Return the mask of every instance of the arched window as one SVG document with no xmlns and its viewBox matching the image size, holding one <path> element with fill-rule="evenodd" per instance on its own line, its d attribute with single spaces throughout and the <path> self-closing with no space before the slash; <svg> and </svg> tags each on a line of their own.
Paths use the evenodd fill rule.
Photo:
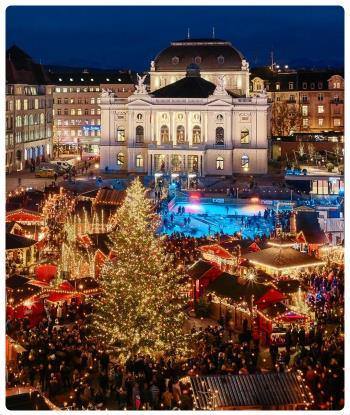
<svg viewBox="0 0 350 415">
<path fill-rule="evenodd" d="M 40 116 L 40 124 L 44 124 L 45 120 L 45 117 L 43 113 L 41 113 Z"/>
<path fill-rule="evenodd" d="M 142 126 L 137 126 L 136 129 L 136 143 L 143 143 L 144 141 L 144 127 Z"/>
<path fill-rule="evenodd" d="M 116 141 L 119 142 L 125 142 L 125 129 L 122 127 L 118 127 L 117 130 L 117 134 Z"/>
<path fill-rule="evenodd" d="M 125 162 L 125 157 L 124 153 L 118 153 L 117 156 L 117 165 L 119 166 L 123 166 Z"/>
<path fill-rule="evenodd" d="M 161 128 L 160 132 L 161 138 L 161 143 L 169 143 L 169 128 L 165 125 L 164 124 Z"/>
<path fill-rule="evenodd" d="M 224 158 L 222 156 L 218 156 L 216 159 L 216 170 L 223 170 L 224 168 Z"/>
<path fill-rule="evenodd" d="M 200 126 L 197 125 L 193 127 L 193 144 L 197 144 L 201 143 L 201 130 Z"/>
<path fill-rule="evenodd" d="M 185 131 L 184 126 L 181 125 L 177 127 L 177 133 L 176 137 L 177 141 L 177 144 L 180 144 L 185 142 Z"/>
<path fill-rule="evenodd" d="M 28 115 L 24 115 L 23 120 L 23 125 L 26 125 L 24 126 L 28 125 Z"/>
<path fill-rule="evenodd" d="M 241 144 L 249 144 L 250 140 L 249 130 L 246 128 L 241 130 Z"/>
<path fill-rule="evenodd" d="M 247 155 L 243 155 L 241 158 L 241 166 L 243 170 L 247 171 L 249 168 L 249 157 Z"/>
<path fill-rule="evenodd" d="M 219 145 L 224 145 L 224 129 L 221 127 L 217 127 L 216 130 L 216 144 Z"/>
<path fill-rule="evenodd" d="M 20 116 L 16 116 L 16 127 L 21 127 L 22 125 L 22 117 Z"/>
<path fill-rule="evenodd" d="M 144 164 L 144 160 L 142 155 L 137 155 L 136 158 L 136 167 L 143 167 Z"/>
<path fill-rule="evenodd" d="M 33 125 L 33 116 L 31 113 L 29 116 L 29 125 Z"/>
</svg>

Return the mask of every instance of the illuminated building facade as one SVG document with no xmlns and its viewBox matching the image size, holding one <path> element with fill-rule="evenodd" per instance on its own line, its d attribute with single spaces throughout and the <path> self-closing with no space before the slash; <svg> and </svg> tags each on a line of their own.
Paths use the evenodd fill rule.
<svg viewBox="0 0 350 415">
<path fill-rule="evenodd" d="M 143 78 L 139 77 L 135 92 L 127 98 L 119 98 L 104 91 L 101 97 L 101 170 L 108 171 L 136 172 L 152 175 L 156 174 L 173 175 L 195 175 L 201 177 L 210 175 L 255 174 L 263 174 L 267 172 L 267 154 L 270 116 L 267 95 L 263 92 L 249 98 L 246 80 L 249 78 L 248 64 L 240 53 L 224 42 L 226 48 L 232 49 L 232 59 L 222 51 L 222 45 L 201 45 L 191 51 L 196 53 L 185 71 L 178 74 L 179 79 L 174 82 L 163 81 L 166 85 L 154 91 L 158 79 L 163 86 L 162 76 L 166 77 L 162 52 L 151 65 L 151 93 L 147 91 Z M 190 60 L 190 56 L 181 55 L 176 46 L 172 46 L 175 56 L 186 65 Z M 220 71 L 210 65 L 219 57 L 225 58 Z M 211 76 L 216 79 L 214 83 L 205 79 L 201 72 L 208 76 L 207 66 L 212 69 Z M 234 87 L 239 73 L 241 77 L 241 88 Z M 167 52 L 165 56 L 172 63 L 172 53 Z M 235 71 L 230 69 L 234 57 L 236 66 Z M 201 61 L 197 59 L 201 55 Z"/>
</svg>

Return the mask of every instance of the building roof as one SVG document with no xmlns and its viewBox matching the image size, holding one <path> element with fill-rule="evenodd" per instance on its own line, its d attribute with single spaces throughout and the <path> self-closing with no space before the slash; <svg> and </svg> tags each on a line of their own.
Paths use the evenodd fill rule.
<svg viewBox="0 0 350 415">
<path fill-rule="evenodd" d="M 115 206 L 121 204 L 125 197 L 126 193 L 127 192 L 108 188 L 103 188 L 98 191 L 98 192 L 94 201 L 94 204 L 99 205 L 113 205 Z"/>
<path fill-rule="evenodd" d="M 282 407 L 288 405 L 301 405 L 310 403 L 312 399 L 308 389 L 300 375 L 295 372 L 286 372 L 284 373 L 270 373 L 260 374 L 238 375 L 202 376 L 191 377 L 190 380 L 194 396 L 194 402 L 196 409 L 204 410 L 212 408 L 210 401 L 213 397 L 211 391 L 217 391 L 214 400 L 217 408 L 228 409 L 232 408 L 255 407 L 265 408 L 274 407 Z"/>
<path fill-rule="evenodd" d="M 188 273 L 193 279 L 197 279 L 201 278 L 204 274 L 212 268 L 215 267 L 209 262 L 201 259 L 197 261 L 189 268 Z"/>
<path fill-rule="evenodd" d="M 196 74 L 194 70 L 191 74 L 187 73 L 187 76 L 179 80 L 157 90 L 153 91 L 151 95 L 156 98 L 207 98 L 214 93 L 216 86 L 215 84 L 206 80 L 201 77 L 199 73 Z M 239 95 L 235 94 L 227 89 L 228 94 L 233 97 L 239 97 Z"/>
<path fill-rule="evenodd" d="M 215 292 L 218 296 L 223 297 L 227 297 L 235 301 L 239 302 L 245 300 L 250 302 L 251 298 L 253 294 L 256 300 L 260 298 L 264 295 L 270 290 L 271 286 L 263 284 L 249 282 L 246 280 L 241 279 L 237 276 L 226 273 L 222 273 L 217 279 L 209 284 L 207 288 L 208 291 Z"/>
<path fill-rule="evenodd" d="M 184 71 L 192 63 L 196 63 L 203 71 L 232 70 L 241 70 L 243 56 L 230 42 L 219 39 L 186 39 L 172 42 L 170 46 L 161 51 L 154 60 L 154 64 L 156 71 Z M 217 59 L 223 56 L 223 60 Z"/>
<path fill-rule="evenodd" d="M 8 298 L 7 300 L 9 305 L 13 306 L 17 306 L 21 304 L 26 300 L 38 294 L 42 291 L 41 287 L 35 286 L 29 283 L 26 283 L 16 288 L 8 290 Z"/>
<path fill-rule="evenodd" d="M 29 278 L 24 276 L 15 274 L 11 276 L 6 279 L 6 288 L 12 289 L 16 289 L 22 286 L 28 282 L 29 280 Z"/>
<path fill-rule="evenodd" d="M 22 249 L 30 247 L 35 244 L 38 242 L 37 241 L 21 236 L 9 233 L 6 233 L 6 250 L 18 249 Z"/>
<path fill-rule="evenodd" d="M 244 258 L 248 260 L 253 264 L 265 266 L 274 269 L 278 270 L 282 270 L 288 268 L 300 268 L 324 264 L 323 261 L 309 255 L 296 250 L 290 247 L 282 248 L 275 247 L 271 247 L 260 251 L 246 254 L 244 254 Z"/>
<path fill-rule="evenodd" d="M 280 84 L 278 91 L 281 92 L 288 92 L 292 93 L 296 91 L 307 91 L 328 90 L 328 81 L 332 76 L 337 75 L 344 77 L 344 69 L 306 70 L 299 69 L 301 70 L 273 71 L 268 67 L 260 67 L 258 68 L 252 68 L 250 79 L 252 80 L 256 77 L 263 79 L 269 86 L 269 91 L 273 92 L 277 91 L 276 84 Z M 289 89 L 289 83 L 293 81 L 293 90 Z"/>
<path fill-rule="evenodd" d="M 6 84 L 18 84 L 41 85 L 50 84 L 51 81 L 43 65 L 37 63 L 25 52 L 17 46 L 13 44 L 13 46 L 6 50 Z"/>
<path fill-rule="evenodd" d="M 93 71 L 85 70 L 73 71 L 69 70 L 65 71 L 54 71 L 49 70 L 49 75 L 52 83 L 58 86 L 62 85 L 69 86 L 83 85 L 118 84 L 130 84 L 134 85 L 135 81 L 133 75 L 130 71 Z"/>
</svg>

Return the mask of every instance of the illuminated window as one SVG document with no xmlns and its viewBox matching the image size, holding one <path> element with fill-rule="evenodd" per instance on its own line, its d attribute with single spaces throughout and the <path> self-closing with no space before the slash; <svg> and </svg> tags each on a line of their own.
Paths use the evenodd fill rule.
<svg viewBox="0 0 350 415">
<path fill-rule="evenodd" d="M 136 143 L 143 143 L 144 141 L 144 130 L 143 126 L 137 126 L 136 129 Z"/>
<path fill-rule="evenodd" d="M 143 167 L 144 164 L 144 160 L 142 155 L 137 155 L 136 158 L 136 167 Z"/>
<path fill-rule="evenodd" d="M 276 83 L 276 90 L 280 90 L 280 83 Z"/>
<path fill-rule="evenodd" d="M 309 126 L 309 119 L 307 118 L 303 118 L 303 127 L 305 127 L 305 128 Z"/>
<path fill-rule="evenodd" d="M 249 144 L 250 140 L 250 136 L 249 131 L 247 128 L 241 130 L 241 144 Z"/>
<path fill-rule="evenodd" d="M 181 125 L 177 127 L 176 136 L 178 145 L 179 144 L 181 144 L 185 142 L 185 131 L 184 126 Z"/>
<path fill-rule="evenodd" d="M 321 126 L 319 127 L 323 126 L 323 118 L 319 118 L 318 121 L 318 126 Z"/>
<path fill-rule="evenodd" d="M 216 170 L 223 170 L 224 168 L 224 158 L 221 156 L 220 156 L 216 158 Z"/>
<path fill-rule="evenodd" d="M 124 165 L 125 161 L 125 157 L 124 153 L 118 153 L 117 158 L 117 165 L 122 166 Z"/>
<path fill-rule="evenodd" d="M 160 132 L 161 140 L 162 143 L 169 143 L 169 128 L 165 125 L 164 124 L 161 128 Z"/>
<path fill-rule="evenodd" d="M 125 129 L 122 127 L 118 127 L 117 130 L 117 134 L 116 141 L 119 142 L 125 142 Z"/>
<path fill-rule="evenodd" d="M 217 127 L 216 130 L 216 144 L 219 145 L 224 145 L 224 128 L 220 127 Z"/>
<path fill-rule="evenodd" d="M 324 106 L 322 105 L 318 105 L 318 112 L 319 114 L 324 113 Z"/>
<path fill-rule="evenodd" d="M 249 157 L 247 155 L 243 155 L 241 158 L 241 166 L 243 170 L 247 171 L 249 168 Z"/>
<path fill-rule="evenodd" d="M 341 119 L 339 118 L 334 118 L 333 123 L 334 127 L 338 127 L 341 126 Z"/>
<path fill-rule="evenodd" d="M 196 56 L 194 60 L 194 61 L 197 65 L 201 64 L 202 60 L 203 59 L 199 56 Z"/>
<path fill-rule="evenodd" d="M 201 130 L 200 126 L 194 126 L 193 129 L 193 144 L 197 144 L 201 143 Z"/>
<path fill-rule="evenodd" d="M 293 82 L 289 82 L 289 90 L 293 90 L 294 88 L 294 83 Z"/>
<path fill-rule="evenodd" d="M 307 105 L 303 105 L 302 108 L 302 116 L 308 116 L 308 107 Z"/>
</svg>

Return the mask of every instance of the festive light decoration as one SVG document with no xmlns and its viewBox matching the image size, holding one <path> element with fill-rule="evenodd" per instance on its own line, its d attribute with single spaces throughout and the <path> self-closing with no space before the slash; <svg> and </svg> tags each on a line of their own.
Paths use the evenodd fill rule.
<svg viewBox="0 0 350 415">
<path fill-rule="evenodd" d="M 107 348 L 115 352 L 118 358 L 122 361 L 135 354 L 148 354 L 155 357 L 166 353 L 179 356 L 184 356 L 189 348 L 190 335 L 184 332 L 186 298 L 181 293 L 181 282 L 182 275 L 174 268 L 172 258 L 165 252 L 163 239 L 156 236 L 156 232 L 159 222 L 158 218 L 153 212 L 151 201 L 146 198 L 145 189 L 137 178 L 128 189 L 125 200 L 113 219 L 116 227 L 110 236 L 117 258 L 106 262 L 100 277 L 101 296 L 93 301 L 94 311 L 92 317 L 93 332 L 106 344 Z"/>
</svg>

